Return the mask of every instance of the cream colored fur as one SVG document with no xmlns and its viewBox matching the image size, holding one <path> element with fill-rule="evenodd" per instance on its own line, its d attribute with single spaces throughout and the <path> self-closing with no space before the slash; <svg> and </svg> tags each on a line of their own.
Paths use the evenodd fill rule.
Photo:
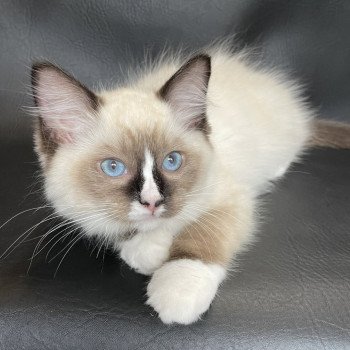
<svg viewBox="0 0 350 350">
<path fill-rule="evenodd" d="M 100 96 L 104 102 L 100 115 L 99 123 L 76 144 L 60 146 L 46 173 L 46 194 L 59 213 L 73 220 L 83 227 L 88 235 L 97 235 L 109 241 L 131 267 L 144 274 L 151 274 L 155 271 L 147 290 L 148 302 L 166 323 L 176 322 L 186 324 L 196 321 L 208 308 L 229 266 L 228 262 L 251 241 L 254 227 L 254 210 L 257 196 L 269 188 L 270 181 L 281 177 L 292 162 L 297 160 L 310 136 L 313 114 L 307 107 L 300 96 L 298 86 L 285 79 L 284 75 L 249 63 L 242 54 L 234 55 L 223 48 L 211 50 L 211 74 L 207 96 L 207 117 L 211 127 L 210 146 L 201 133 L 189 133 L 181 127 L 181 121 L 187 118 L 186 110 L 179 110 L 175 119 L 169 106 L 154 95 L 180 67 L 183 62 L 180 58 L 165 60 L 155 66 L 126 88 L 101 92 Z M 103 143 L 112 143 L 118 139 L 126 126 L 146 131 L 156 126 L 164 127 L 164 133 L 178 134 L 203 155 L 202 165 L 203 173 L 193 189 L 183 200 L 183 207 L 177 215 L 148 222 L 118 222 L 102 209 L 96 209 L 95 202 L 72 182 L 73 171 L 69 166 Z M 209 252 L 205 257 L 198 252 L 196 259 L 181 259 L 168 261 L 173 240 L 197 220 L 203 228 L 202 236 Z M 198 90 L 187 98 L 202 111 L 203 94 Z M 222 232 L 206 231 L 207 224 L 218 219 L 218 211 L 227 212 L 214 227 L 220 228 Z M 140 232 L 129 241 L 118 241 L 125 232 L 135 229 Z M 223 240 L 227 246 L 225 252 L 217 251 Z M 231 202 L 236 207 L 232 215 L 230 210 Z M 176 92 L 180 99 L 183 92 Z"/>
<path fill-rule="evenodd" d="M 167 263 L 156 271 L 148 286 L 147 291 L 149 298 L 147 303 L 157 311 L 162 321 L 167 324 L 174 323 L 189 324 L 198 320 L 200 315 L 208 309 L 217 291 L 219 285 L 225 277 L 225 270 L 222 266 L 214 264 L 205 264 L 198 260 L 197 261 L 186 259 L 181 259 Z"/>
</svg>

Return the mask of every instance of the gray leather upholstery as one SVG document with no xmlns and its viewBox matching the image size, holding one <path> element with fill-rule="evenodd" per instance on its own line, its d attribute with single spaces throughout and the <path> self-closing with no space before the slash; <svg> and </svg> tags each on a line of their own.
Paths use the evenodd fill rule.
<svg viewBox="0 0 350 350">
<path fill-rule="evenodd" d="M 285 179 L 277 184 L 275 190 L 262 198 L 262 221 L 256 242 L 248 252 L 240 255 L 237 270 L 223 285 L 219 295 L 202 321 L 190 326 L 164 326 L 151 309 L 143 304 L 147 278 L 130 271 L 112 252 L 98 251 L 93 242 L 79 241 L 65 257 L 54 278 L 62 253 L 51 262 L 47 262 L 63 249 L 68 241 L 57 243 L 45 262 L 46 249 L 33 260 L 28 274 L 29 261 L 37 240 L 26 241 L 5 259 L 0 260 L 0 349 L 309 349 L 350 349 L 350 200 L 350 150 L 312 150 L 305 156 L 302 164 L 294 165 Z M 90 87 L 122 81 L 124 72 L 133 57 L 133 66 L 140 66 L 145 49 L 155 56 L 166 44 L 176 48 L 181 44 L 193 49 L 204 45 L 215 38 L 237 33 L 238 45 L 254 44 L 257 52 L 268 64 L 287 68 L 292 76 L 304 82 L 310 101 L 324 117 L 350 121 L 350 38 L 350 6 L 347 0 L 331 1 L 178 1 L 31 1 L 18 0 L 0 2 L 0 41 L 1 45 L 0 78 L 0 223 L 18 212 L 43 203 L 35 158 L 31 150 L 30 121 L 20 107 L 33 105 L 28 93 L 29 67 L 33 59 L 49 59 L 65 68 Z M 42 220 L 51 211 L 43 209 L 22 213 L 0 230 L 0 252 L 4 251 L 24 231 Z M 33 238 L 44 234 L 52 223 L 44 222 L 31 234 Z"/>
</svg>

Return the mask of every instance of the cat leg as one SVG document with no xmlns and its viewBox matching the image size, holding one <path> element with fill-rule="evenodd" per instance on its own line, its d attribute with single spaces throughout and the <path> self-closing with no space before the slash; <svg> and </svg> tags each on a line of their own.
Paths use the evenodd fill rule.
<svg viewBox="0 0 350 350">
<path fill-rule="evenodd" d="M 178 236 L 174 240 L 170 253 L 168 261 L 155 271 L 147 288 L 147 304 L 153 307 L 158 313 L 162 321 L 167 324 L 172 323 L 189 324 L 198 320 L 203 313 L 208 309 L 217 292 L 218 287 L 224 279 L 232 257 L 247 243 L 252 235 L 252 208 L 247 205 L 240 208 L 222 207 L 212 210 L 202 216 L 199 220 L 188 227 Z"/>
<path fill-rule="evenodd" d="M 127 264 L 138 272 L 145 275 L 150 275 L 164 263 L 169 258 L 169 250 L 173 240 L 173 235 L 166 231 L 158 229 L 150 232 L 140 232 L 131 238 L 123 242 L 119 245 L 120 249 L 120 256 Z"/>
</svg>

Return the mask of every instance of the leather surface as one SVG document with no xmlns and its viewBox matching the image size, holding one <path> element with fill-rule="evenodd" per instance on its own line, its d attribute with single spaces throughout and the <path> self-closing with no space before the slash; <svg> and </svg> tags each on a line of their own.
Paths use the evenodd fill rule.
<svg viewBox="0 0 350 350">
<path fill-rule="evenodd" d="M 34 259 L 27 275 L 31 256 L 37 240 L 26 241 L 0 263 L 0 349 L 318 349 L 350 349 L 350 343 L 350 201 L 350 151 L 314 150 L 280 182 L 272 193 L 262 198 L 262 219 L 257 240 L 250 250 L 240 256 L 238 269 L 226 281 L 209 311 L 199 323 L 189 326 L 164 326 L 151 309 L 143 304 L 147 278 L 132 272 L 110 252 L 98 251 L 93 242 L 79 241 L 65 257 L 55 274 L 63 254 L 48 262 L 65 247 L 69 240 L 56 244 L 45 262 L 45 257 L 52 242 Z M 43 204 L 35 157 L 31 151 L 30 118 L 24 116 L 22 106 L 32 105 L 27 93 L 29 80 L 28 69 L 32 59 L 44 58 L 55 61 L 90 87 L 122 81 L 126 66 L 140 66 L 145 49 L 155 56 L 167 42 L 170 47 L 186 46 L 197 48 L 218 37 L 237 33 L 239 45 L 254 44 L 257 52 L 270 66 L 276 64 L 289 70 L 292 76 L 304 82 L 311 103 L 326 117 L 350 121 L 350 38 L 350 5 L 348 1 L 149 1 L 16 1 L 0 2 L 0 73 L 0 223 L 18 212 Z M 22 213 L 0 230 L 0 252 L 4 250 L 24 232 L 51 213 L 48 209 Z M 39 237 L 51 227 L 49 222 L 43 222 L 30 237 Z"/>
</svg>

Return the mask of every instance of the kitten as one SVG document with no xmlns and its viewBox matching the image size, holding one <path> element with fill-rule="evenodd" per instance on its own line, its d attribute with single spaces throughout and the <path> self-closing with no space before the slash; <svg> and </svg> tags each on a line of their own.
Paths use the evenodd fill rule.
<svg viewBox="0 0 350 350">
<path fill-rule="evenodd" d="M 69 75 L 50 63 L 34 64 L 32 71 L 32 83 L 38 116 L 34 134 L 35 146 L 45 179 L 45 195 L 60 215 L 71 220 L 84 229 L 88 237 L 96 236 L 110 244 L 127 264 L 140 273 L 152 276 L 147 288 L 147 303 L 155 309 L 164 323 L 189 324 L 197 320 L 209 307 L 235 256 L 251 242 L 255 228 L 257 196 L 268 189 L 270 182 L 283 176 L 291 163 L 297 159 L 309 143 L 339 146 L 336 134 L 344 128 L 334 125 L 330 135 L 327 122 L 317 124 L 320 132 L 314 133 L 313 113 L 304 101 L 297 85 L 287 81 L 283 75 L 248 63 L 242 54 L 233 54 L 223 49 L 216 49 L 193 57 L 182 65 L 180 58 L 161 62 L 123 88 L 95 93 L 91 91 Z"/>
</svg>

